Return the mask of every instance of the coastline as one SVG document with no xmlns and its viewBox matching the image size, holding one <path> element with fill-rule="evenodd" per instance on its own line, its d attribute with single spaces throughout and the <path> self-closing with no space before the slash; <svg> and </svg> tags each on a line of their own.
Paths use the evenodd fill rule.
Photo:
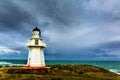
<svg viewBox="0 0 120 80">
<path fill-rule="evenodd" d="M 108 70 L 117 74 L 120 74 L 120 61 L 69 61 L 63 60 L 65 61 L 61 60 L 63 61 L 59 60 L 59 61 L 52 60 L 46 60 L 46 66 L 51 65 L 56 65 L 60 64 L 65 65 L 91 65 L 99 67 L 101 67 Z M 28 60 L 0 60 L 0 66 L 25 66 L 27 61 Z"/>
</svg>

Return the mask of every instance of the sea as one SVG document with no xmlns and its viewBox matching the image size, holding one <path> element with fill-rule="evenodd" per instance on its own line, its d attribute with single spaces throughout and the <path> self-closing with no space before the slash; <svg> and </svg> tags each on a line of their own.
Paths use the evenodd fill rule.
<svg viewBox="0 0 120 80">
<path fill-rule="evenodd" d="M 99 67 L 104 68 L 112 72 L 116 73 L 120 75 L 120 61 L 62 61 L 64 60 L 60 61 L 50 60 L 46 60 L 45 62 L 47 67 L 47 65 L 54 65 L 69 64 L 84 65 L 91 65 Z M 27 60 L 0 60 L 0 66 L 4 66 L 2 67 L 9 66 L 25 66 L 27 62 Z"/>
</svg>

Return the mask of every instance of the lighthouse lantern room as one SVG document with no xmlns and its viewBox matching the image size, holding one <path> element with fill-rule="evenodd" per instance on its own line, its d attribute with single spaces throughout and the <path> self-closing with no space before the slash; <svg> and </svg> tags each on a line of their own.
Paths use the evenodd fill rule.
<svg viewBox="0 0 120 80">
<path fill-rule="evenodd" d="M 28 43 L 26 44 L 29 49 L 28 59 L 27 62 L 27 67 L 45 67 L 44 51 L 44 48 L 46 48 L 46 45 L 43 41 L 41 37 L 41 33 L 40 29 L 38 29 L 37 27 L 33 29 L 32 33 L 32 37 Z"/>
</svg>

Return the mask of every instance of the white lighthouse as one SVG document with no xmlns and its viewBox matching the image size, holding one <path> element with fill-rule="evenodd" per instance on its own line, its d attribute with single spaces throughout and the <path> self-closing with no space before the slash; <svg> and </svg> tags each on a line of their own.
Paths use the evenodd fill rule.
<svg viewBox="0 0 120 80">
<path fill-rule="evenodd" d="M 45 67 L 44 51 L 43 49 L 46 48 L 46 44 L 42 41 L 41 34 L 40 28 L 39 30 L 37 27 L 33 29 L 32 33 L 32 37 L 28 43 L 26 44 L 29 49 L 29 51 L 27 63 L 27 67 Z"/>
</svg>

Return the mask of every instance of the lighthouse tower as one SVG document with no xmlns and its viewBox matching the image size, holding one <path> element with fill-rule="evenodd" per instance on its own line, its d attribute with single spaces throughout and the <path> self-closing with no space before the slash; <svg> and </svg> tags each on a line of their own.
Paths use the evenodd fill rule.
<svg viewBox="0 0 120 80">
<path fill-rule="evenodd" d="M 46 44 L 42 41 L 41 34 L 40 28 L 39 30 L 37 27 L 33 29 L 32 33 L 32 37 L 28 43 L 26 44 L 29 49 L 29 51 L 27 63 L 27 67 L 45 67 L 44 51 L 43 49 L 46 48 Z"/>
</svg>

